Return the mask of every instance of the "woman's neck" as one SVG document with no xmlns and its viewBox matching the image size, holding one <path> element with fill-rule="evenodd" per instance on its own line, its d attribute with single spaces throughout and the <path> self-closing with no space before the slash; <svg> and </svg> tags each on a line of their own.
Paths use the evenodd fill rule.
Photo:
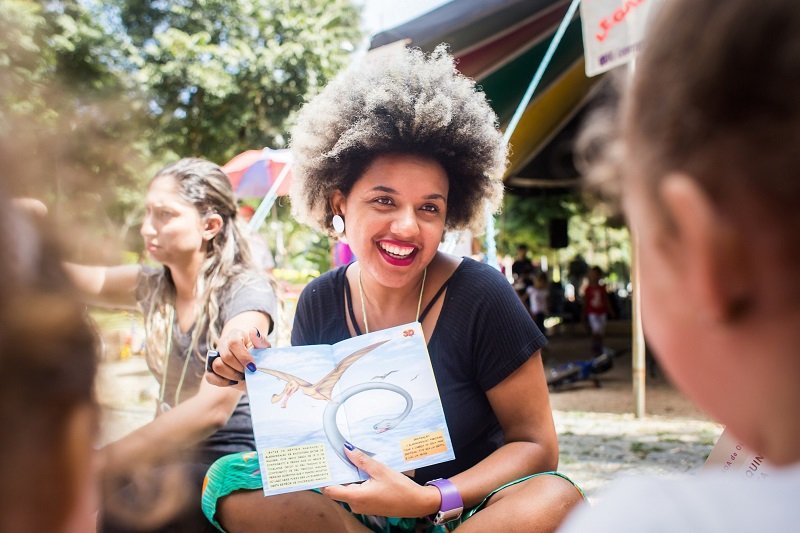
<svg viewBox="0 0 800 533">
<path fill-rule="evenodd" d="M 194 300 L 198 276 L 202 267 L 205 258 L 205 254 L 194 254 L 190 259 L 183 263 L 169 265 L 171 276 L 175 285 L 176 293 L 176 298 L 180 301 Z"/>
<path fill-rule="evenodd" d="M 374 331 L 409 322 L 418 318 L 416 314 L 420 300 L 420 295 L 424 288 L 422 274 L 404 287 L 387 287 L 380 284 L 360 270 L 356 274 L 357 278 L 361 276 L 359 292 L 363 286 L 363 293 L 356 296 L 359 305 L 362 297 L 370 331 Z"/>
</svg>

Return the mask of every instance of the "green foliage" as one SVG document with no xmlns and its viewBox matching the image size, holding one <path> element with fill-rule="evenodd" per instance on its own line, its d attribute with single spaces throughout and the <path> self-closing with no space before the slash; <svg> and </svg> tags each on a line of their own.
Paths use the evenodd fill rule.
<svg viewBox="0 0 800 533">
<path fill-rule="evenodd" d="M 293 112 L 344 66 L 360 37 L 358 13 L 349 0 L 185 0 L 170 1 L 116 0 L 1 0 L 0 5 L 0 155 L 6 163 L 4 175 L 36 179 L 17 179 L 14 194 L 29 194 L 45 200 L 57 225 L 70 233 L 70 241 L 82 252 L 105 248 L 108 260 L 119 260 L 120 248 L 138 251 L 141 245 L 136 231 L 146 184 L 155 169 L 181 156 L 196 155 L 221 163 L 242 150 L 267 146 L 284 146 Z M 304 262 L 323 265 L 325 243 L 311 234 L 291 239 L 319 252 Z"/>
<path fill-rule="evenodd" d="M 136 103 L 124 89 L 126 78 L 115 71 L 112 56 L 119 48 L 117 40 L 76 0 L 38 2 L 27 0 L 4 0 L 0 5 L 0 76 L 0 146 L 6 177 L 14 177 L 12 193 L 38 197 L 48 203 L 55 227 L 69 234 L 69 241 L 77 248 L 90 248 L 90 244 L 118 239 L 117 229 L 128 207 L 119 192 L 141 189 L 141 171 L 145 145 L 137 141 L 141 132 Z"/>
<path fill-rule="evenodd" d="M 279 198 L 273 208 L 272 214 L 267 220 L 261 230 L 275 256 L 276 264 L 285 269 L 290 269 L 300 272 L 324 272 L 330 269 L 331 261 L 331 243 L 328 237 L 320 234 L 306 226 L 298 223 L 292 217 L 288 198 Z"/>
<path fill-rule="evenodd" d="M 186 0 L 174 2 L 151 2 L 139 0 L 117 0 L 120 20 L 136 51 L 136 80 L 148 98 L 154 130 L 153 149 L 156 153 L 169 152 L 181 155 L 198 155 L 222 163 L 244 149 L 266 146 L 281 147 L 286 144 L 286 134 L 292 115 L 307 97 L 317 92 L 347 62 L 361 35 L 357 26 L 358 12 L 348 0 Z"/>
<path fill-rule="evenodd" d="M 630 240 L 628 232 L 618 219 L 610 218 L 600 209 L 592 208 L 578 193 L 550 196 L 519 196 L 507 194 L 504 199 L 503 211 L 498 221 L 498 253 L 514 256 L 518 243 L 528 244 L 531 258 L 546 256 L 551 264 L 555 263 L 563 270 L 572 258 L 580 255 L 591 265 L 600 266 L 608 275 L 608 280 L 612 282 L 627 282 L 630 278 Z M 569 243 L 566 248 L 555 250 L 549 248 L 549 221 L 553 218 L 567 218 Z"/>
<path fill-rule="evenodd" d="M 497 224 L 500 234 L 498 241 L 498 253 L 514 255 L 518 244 L 525 243 L 534 255 L 539 255 L 548 251 L 548 229 L 549 221 L 554 218 L 569 218 L 579 212 L 583 208 L 573 195 L 563 195 L 549 196 L 545 195 L 528 197 L 505 194 L 503 209 Z"/>
</svg>

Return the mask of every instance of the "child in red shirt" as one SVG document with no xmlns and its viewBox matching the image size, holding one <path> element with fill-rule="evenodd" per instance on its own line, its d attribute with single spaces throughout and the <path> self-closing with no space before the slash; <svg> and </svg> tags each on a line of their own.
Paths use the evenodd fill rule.
<svg viewBox="0 0 800 533">
<path fill-rule="evenodd" d="M 611 309 L 605 285 L 601 283 L 603 272 L 599 267 L 595 266 L 589 270 L 587 277 L 589 283 L 584 290 L 583 297 L 584 302 L 583 311 L 584 320 L 588 322 L 591 333 L 592 341 L 592 349 L 593 355 L 599 355 L 603 353 L 603 339 L 608 317 L 611 313 Z"/>
</svg>

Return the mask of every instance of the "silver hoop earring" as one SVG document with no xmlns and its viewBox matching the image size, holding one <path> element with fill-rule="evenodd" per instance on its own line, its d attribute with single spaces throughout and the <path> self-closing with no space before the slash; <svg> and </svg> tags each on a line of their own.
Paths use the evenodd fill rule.
<svg viewBox="0 0 800 533">
<path fill-rule="evenodd" d="M 337 214 L 332 217 L 332 225 L 335 232 L 340 234 L 344 233 L 345 228 L 345 224 L 344 220 L 342 216 Z"/>
</svg>

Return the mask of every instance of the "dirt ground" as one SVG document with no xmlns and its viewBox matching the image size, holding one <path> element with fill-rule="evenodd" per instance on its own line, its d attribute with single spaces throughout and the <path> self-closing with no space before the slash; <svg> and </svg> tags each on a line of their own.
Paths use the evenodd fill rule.
<svg viewBox="0 0 800 533">
<path fill-rule="evenodd" d="M 574 479 L 594 502 L 602 498 L 602 488 L 617 478 L 634 475 L 676 476 L 701 468 L 723 428 L 711 420 L 670 384 L 653 360 L 648 360 L 646 384 L 645 418 L 634 418 L 634 399 L 631 375 L 631 339 L 629 322 L 618 321 L 609 324 L 605 345 L 620 354 L 613 359 L 613 368 L 599 376 L 599 388 L 592 382 L 576 383 L 550 393 L 560 450 L 560 470 Z M 587 359 L 591 348 L 588 334 L 579 327 L 573 325 L 551 333 L 544 355 L 546 370 L 576 359 Z"/>
<path fill-rule="evenodd" d="M 600 387 L 589 381 L 568 385 L 551 393 L 551 406 L 557 410 L 623 414 L 635 412 L 631 369 L 632 363 L 630 327 L 628 321 L 611 321 L 604 344 L 617 354 L 613 359 L 613 369 L 598 376 Z M 645 410 L 648 415 L 664 416 L 704 420 L 706 416 L 670 384 L 658 367 L 657 363 L 648 357 L 647 368 Z M 546 369 L 577 360 L 590 358 L 591 345 L 588 335 L 579 325 L 566 325 L 559 330 L 550 332 L 548 346 L 544 348 L 543 358 Z"/>
<path fill-rule="evenodd" d="M 611 370 L 599 376 L 600 388 L 591 382 L 577 383 L 549 394 L 560 445 L 560 469 L 578 483 L 594 502 L 602 498 L 601 489 L 615 478 L 631 475 L 648 474 L 662 476 L 673 476 L 701 467 L 723 428 L 700 412 L 657 371 L 648 373 L 646 388 L 646 418 L 638 419 L 632 415 L 634 406 L 631 376 L 630 330 L 626 323 L 610 323 L 606 345 L 619 353 Z M 101 443 L 113 441 L 146 422 L 153 416 L 158 385 L 147 369 L 142 356 L 133 356 L 124 361 L 110 360 L 101 365 L 98 383 L 98 397 L 105 410 Z M 570 361 L 589 358 L 590 340 L 581 328 L 572 327 L 553 332 L 543 357 L 546 369 Z"/>
</svg>

